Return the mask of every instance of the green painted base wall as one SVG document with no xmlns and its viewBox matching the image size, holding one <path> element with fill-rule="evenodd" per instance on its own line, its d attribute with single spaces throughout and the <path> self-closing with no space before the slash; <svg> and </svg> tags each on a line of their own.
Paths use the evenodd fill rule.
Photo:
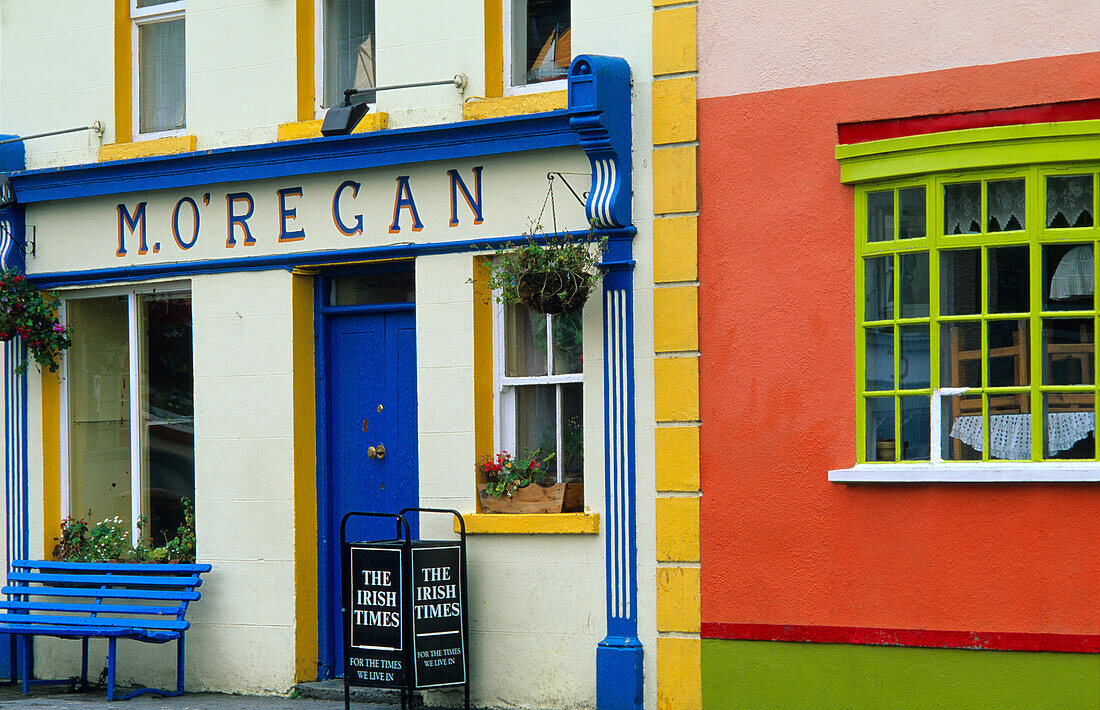
<svg viewBox="0 0 1100 710">
<path fill-rule="evenodd" d="M 1077 710 L 1100 709 L 1100 654 L 1001 652 L 857 645 L 702 640 L 702 694 L 704 710 L 807 708 L 850 709 L 864 708 L 915 709 L 965 708 L 969 710 L 994 707 L 1001 710 L 1063 708 Z"/>
</svg>

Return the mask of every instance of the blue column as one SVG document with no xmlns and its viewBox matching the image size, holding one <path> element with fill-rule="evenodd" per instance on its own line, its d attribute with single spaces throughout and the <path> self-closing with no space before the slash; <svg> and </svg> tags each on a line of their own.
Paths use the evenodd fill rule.
<svg viewBox="0 0 1100 710">
<path fill-rule="evenodd" d="M 570 123 L 591 163 L 592 179 L 585 212 L 591 226 L 609 236 L 603 267 L 604 402 L 606 586 L 607 636 L 598 644 L 596 656 L 598 710 L 641 710 L 643 702 L 643 649 L 637 634 L 637 585 L 634 342 L 632 227 L 630 66 L 621 58 L 581 55 L 574 59 L 569 72 L 568 105 Z"/>
</svg>

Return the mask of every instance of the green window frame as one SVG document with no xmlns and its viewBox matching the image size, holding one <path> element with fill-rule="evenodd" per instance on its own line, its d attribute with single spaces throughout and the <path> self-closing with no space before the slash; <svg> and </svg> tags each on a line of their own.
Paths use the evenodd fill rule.
<svg viewBox="0 0 1100 710">
<path fill-rule="evenodd" d="M 1094 342 L 1098 327 L 1096 256 L 1100 245 L 1100 163 L 1063 162 L 953 171 L 860 182 L 855 193 L 857 408 L 857 463 L 894 462 L 1096 460 L 1095 431 L 1097 384 Z M 1068 194 L 1089 212 L 1055 219 Z"/>
</svg>

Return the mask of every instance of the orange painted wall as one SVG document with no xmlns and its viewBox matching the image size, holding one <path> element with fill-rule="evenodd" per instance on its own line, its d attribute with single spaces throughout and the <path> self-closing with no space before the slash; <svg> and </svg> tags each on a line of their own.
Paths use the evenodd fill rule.
<svg viewBox="0 0 1100 710">
<path fill-rule="evenodd" d="M 852 188 L 842 185 L 833 155 L 839 123 L 1007 107 L 1100 97 L 1100 53 L 1096 53 L 700 100 L 699 114 L 701 208 L 699 222 L 702 518 L 702 616 L 703 622 L 848 626 L 915 629 L 1100 634 L 1100 485 L 851 486 L 828 483 L 826 471 L 855 464 L 854 264 Z"/>
</svg>

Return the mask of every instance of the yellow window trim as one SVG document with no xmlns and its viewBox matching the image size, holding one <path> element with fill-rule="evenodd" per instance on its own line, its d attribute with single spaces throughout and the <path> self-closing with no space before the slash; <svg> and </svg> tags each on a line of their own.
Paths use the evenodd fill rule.
<svg viewBox="0 0 1100 710">
<path fill-rule="evenodd" d="M 277 128 L 277 138 L 278 142 L 321 137 L 321 126 L 324 119 L 312 119 L 308 120 L 281 124 Z M 367 113 L 352 132 L 361 133 L 384 130 L 388 128 L 388 113 L 384 112 Z"/>
<path fill-rule="evenodd" d="M 552 513 L 504 514 L 471 513 L 463 515 L 467 534 L 599 534 L 599 515 L 595 513 Z M 459 532 L 458 520 L 454 521 L 454 531 Z"/>
<path fill-rule="evenodd" d="M 100 147 L 98 158 L 100 162 L 120 160 L 126 160 L 191 152 L 196 151 L 196 137 L 192 135 L 184 135 L 127 143 L 118 143 L 106 144 Z"/>
<path fill-rule="evenodd" d="M 492 98 L 467 100 L 463 105 L 463 120 L 472 120 L 529 114 L 566 109 L 566 91 L 560 90 Z"/>
<path fill-rule="evenodd" d="M 847 184 L 896 178 L 911 175 L 1058 162 L 1100 160 L 1100 120 L 1087 120 L 978 128 L 888 139 L 836 146 L 834 155 L 840 164 L 841 182 Z"/>
</svg>

